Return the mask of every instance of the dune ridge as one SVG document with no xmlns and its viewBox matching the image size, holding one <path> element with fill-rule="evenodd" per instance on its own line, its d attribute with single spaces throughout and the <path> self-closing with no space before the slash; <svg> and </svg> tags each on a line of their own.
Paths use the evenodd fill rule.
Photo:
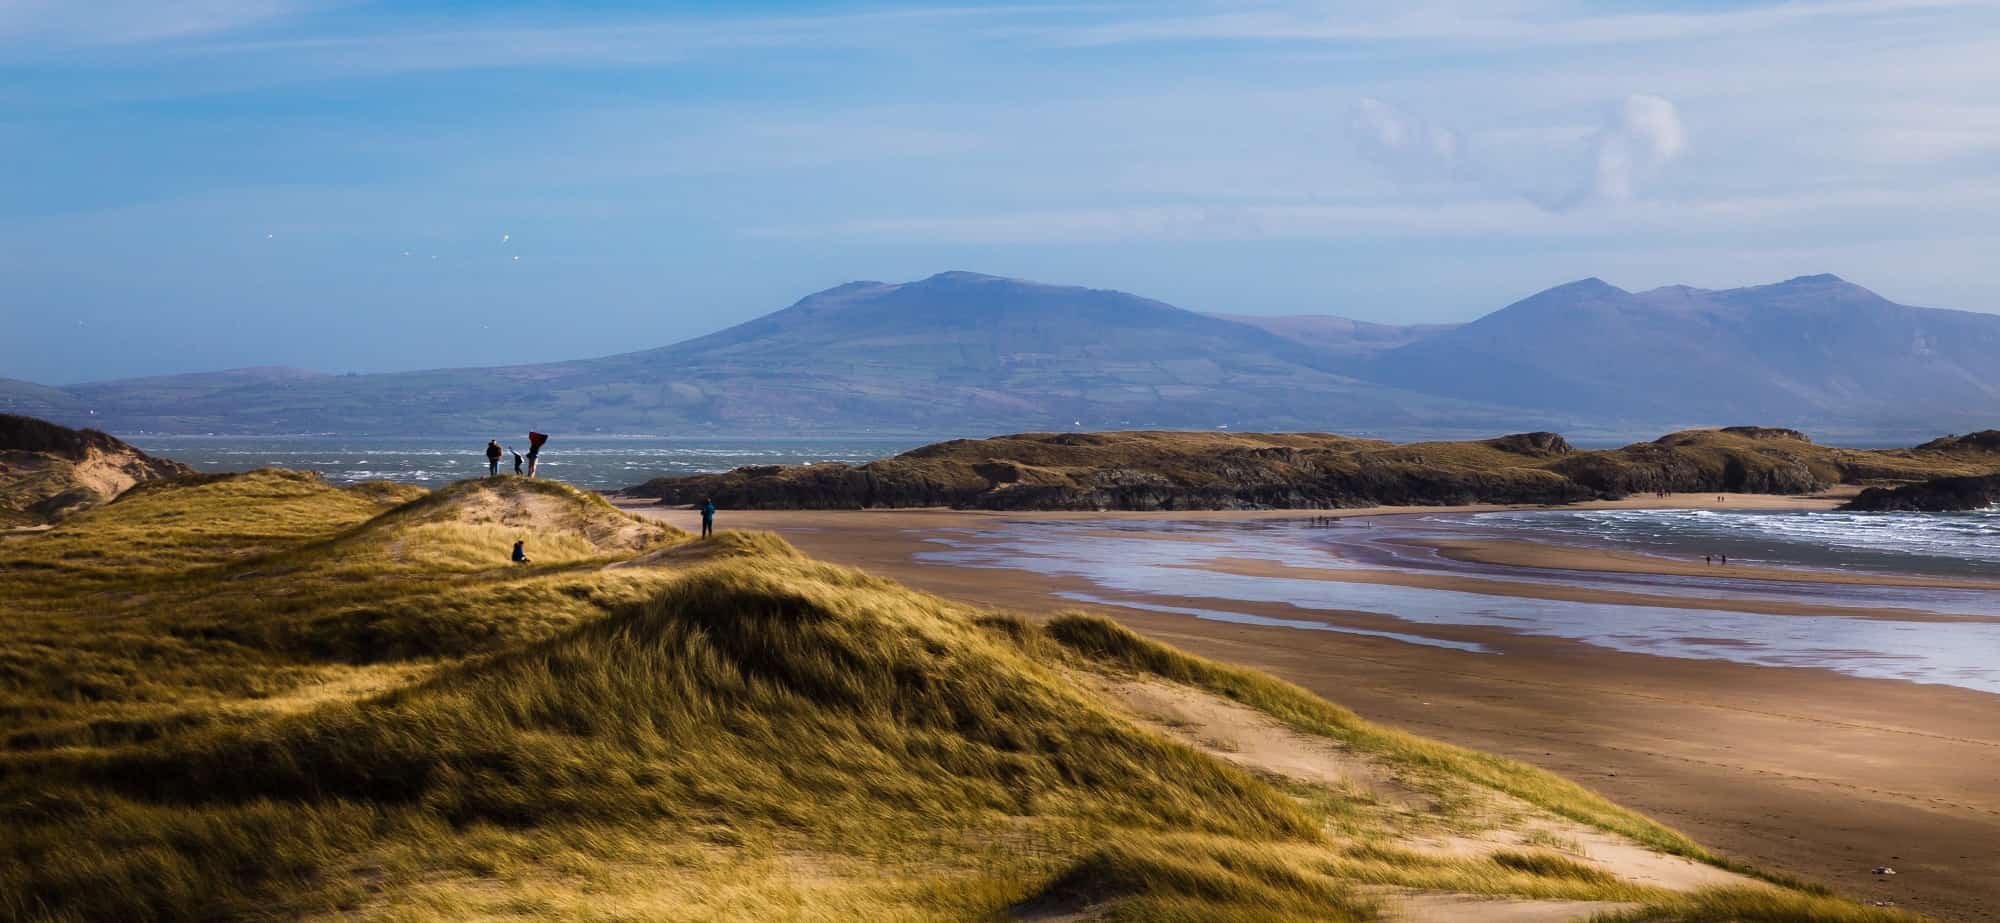
<svg viewBox="0 0 2000 923">
<path fill-rule="evenodd" d="M 1904 920 L 1717 857 L 1681 835 L 1543 770 L 1386 729 L 1264 675 L 1186 656 L 1091 615 L 1039 620 L 969 607 L 805 557 L 771 535 L 733 533 L 705 543 L 557 484 L 497 476 L 426 493 L 378 485 L 339 489 L 305 473 L 269 471 L 156 484 L 18 543 L 0 578 L 16 609 L 1 624 L 0 913 L 11 919 L 499 918 L 598 915 L 693 919 L 1134 919 L 1305 920 L 1393 918 L 1417 894 L 1463 900 L 1554 901 L 1699 919 L 1757 905 L 1766 919 Z M 1237 704 L 1354 757 L 1409 798 L 1239 764 L 1148 724 L 1106 688 L 1138 678 Z M 1578 824 L 1635 849 L 1741 875 L 1723 888 L 1686 890 L 1621 874 L 1614 856 L 1539 828 Z M 1491 840 L 1474 852 L 1420 847 L 1410 833 Z M 510 566 L 498 540 L 525 532 L 536 563 Z"/>
</svg>

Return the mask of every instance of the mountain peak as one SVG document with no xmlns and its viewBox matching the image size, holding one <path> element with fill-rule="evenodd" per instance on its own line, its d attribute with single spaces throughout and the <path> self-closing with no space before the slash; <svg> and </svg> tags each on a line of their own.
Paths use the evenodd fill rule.
<svg viewBox="0 0 2000 923">
<path fill-rule="evenodd" d="M 1559 293 L 1575 295 L 1606 294 L 1630 294 L 1624 290 L 1608 283 L 1598 277 L 1592 276 L 1554 287 L 1543 294 Z"/>
<path fill-rule="evenodd" d="M 1026 284 L 1021 280 L 964 270 L 948 270 L 932 275 L 915 284 L 968 284 L 1002 282 Z"/>
<path fill-rule="evenodd" d="M 1842 278 L 1829 272 L 1811 275 L 1805 275 L 1792 278 L 1777 284 L 1789 286 L 1836 284 L 1849 284 Z"/>
</svg>

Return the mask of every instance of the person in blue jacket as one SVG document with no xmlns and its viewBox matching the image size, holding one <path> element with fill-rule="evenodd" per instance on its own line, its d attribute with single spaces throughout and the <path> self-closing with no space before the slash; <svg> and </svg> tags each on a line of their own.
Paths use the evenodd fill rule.
<svg viewBox="0 0 2000 923">
<path fill-rule="evenodd" d="M 716 511 L 716 506 L 711 498 L 705 498 L 701 509 L 702 531 L 702 538 L 711 538 L 713 531 L 713 522 Z"/>
</svg>

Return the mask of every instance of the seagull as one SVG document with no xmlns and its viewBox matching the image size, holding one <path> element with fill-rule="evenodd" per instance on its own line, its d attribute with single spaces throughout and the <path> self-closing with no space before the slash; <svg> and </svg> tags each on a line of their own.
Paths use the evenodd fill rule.
<svg viewBox="0 0 2000 923">
<path fill-rule="evenodd" d="M 511 259 L 515 262 L 519 262 L 520 258 L 518 255 L 514 255 Z"/>
<path fill-rule="evenodd" d="M 510 238 L 510 234 L 502 234 L 502 242 L 504 243 L 508 242 Z"/>
<path fill-rule="evenodd" d="M 270 233 L 266 233 L 266 240 L 274 239 L 274 234 Z"/>
</svg>

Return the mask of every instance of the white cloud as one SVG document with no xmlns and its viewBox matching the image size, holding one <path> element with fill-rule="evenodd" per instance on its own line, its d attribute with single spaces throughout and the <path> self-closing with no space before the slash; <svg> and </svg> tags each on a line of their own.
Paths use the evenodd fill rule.
<svg viewBox="0 0 2000 923">
<path fill-rule="evenodd" d="M 1656 96 L 1632 95 L 1615 106 L 1606 126 L 1595 138 L 1594 168 L 1590 183 L 1578 201 L 1608 203 L 1628 201 L 1634 197 L 1634 184 L 1637 179 L 1658 169 L 1681 154 L 1686 148 L 1686 133 L 1674 103 Z"/>
<path fill-rule="evenodd" d="M 1359 99 L 1349 128 L 1364 156 L 1403 180 L 1459 180 L 1480 186 L 1493 193 L 1519 196 L 1552 211 L 1566 211 L 1582 205 L 1622 203 L 1634 199 L 1636 185 L 1681 155 L 1687 149 L 1687 133 L 1675 105 L 1662 97 L 1631 94 L 1612 106 L 1602 126 L 1583 139 L 1580 154 L 1570 145 L 1546 146 L 1533 152 L 1525 169 L 1506 169 L 1509 165 L 1480 162 L 1469 156 L 1458 132 L 1371 98 Z M 1508 177 L 1521 175 L 1537 178 L 1558 175 L 1561 189 L 1537 192 L 1529 182 Z M 1517 137 L 1564 137 L 1566 130 L 1540 131 L 1511 126 L 1506 130 Z M 1565 161 L 1581 164 L 1570 167 L 1554 166 Z"/>
<path fill-rule="evenodd" d="M 1350 124 L 1350 129 L 1363 155 L 1401 175 L 1422 179 L 1455 179 L 1461 173 L 1461 143 L 1457 133 L 1450 129 L 1412 116 L 1393 106 L 1372 98 L 1362 98 L 1356 105 Z"/>
</svg>

